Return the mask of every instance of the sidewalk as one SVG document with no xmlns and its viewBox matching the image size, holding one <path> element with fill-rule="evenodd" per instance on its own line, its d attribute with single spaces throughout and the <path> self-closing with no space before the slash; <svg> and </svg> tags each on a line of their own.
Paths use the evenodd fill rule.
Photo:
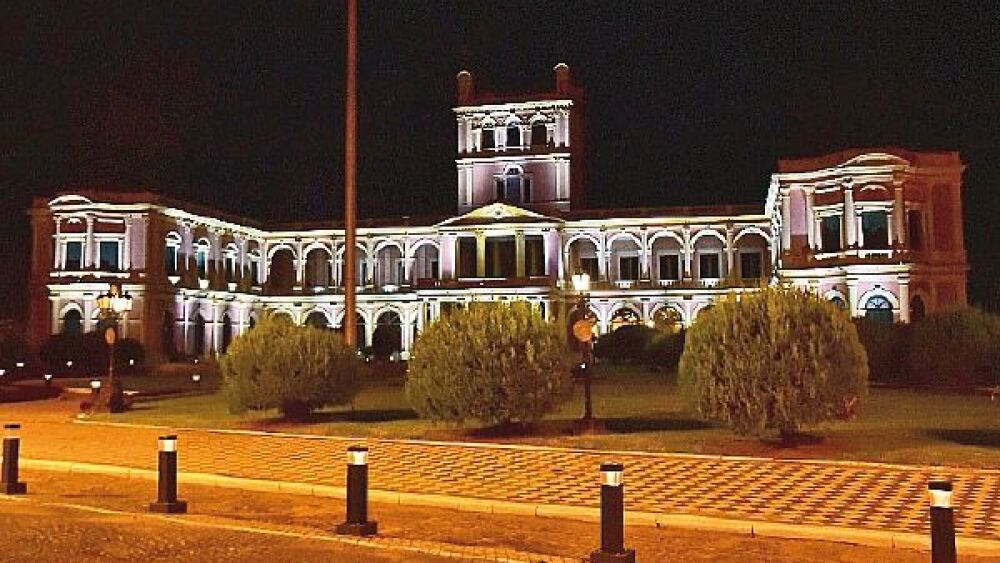
<svg viewBox="0 0 1000 563">
<path fill-rule="evenodd" d="M 614 460 L 625 464 L 626 509 L 653 514 L 690 515 L 760 522 L 929 535 L 926 484 L 931 477 L 950 477 L 955 483 L 956 529 L 960 537 L 1000 541 L 1000 471 L 954 468 L 932 468 L 817 461 L 790 461 L 663 454 L 582 451 L 519 446 L 352 439 L 179 428 L 180 471 L 254 479 L 343 487 L 346 446 L 364 442 L 370 449 L 370 487 L 380 490 L 545 505 L 597 508 L 598 504 L 598 467 L 601 461 Z M 74 422 L 63 418 L 39 417 L 34 420 L 23 420 L 22 456 L 27 459 L 71 461 L 149 469 L 156 468 L 156 437 L 169 429 Z"/>
</svg>

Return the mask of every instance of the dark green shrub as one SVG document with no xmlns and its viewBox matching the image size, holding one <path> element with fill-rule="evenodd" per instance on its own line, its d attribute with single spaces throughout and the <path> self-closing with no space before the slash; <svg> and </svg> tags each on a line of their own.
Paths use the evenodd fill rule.
<svg viewBox="0 0 1000 563">
<path fill-rule="evenodd" d="M 401 333 L 401 327 L 397 325 L 380 325 L 373 331 L 372 342 L 370 353 L 379 359 L 383 360 L 387 359 L 395 352 L 400 351 Z"/>
<path fill-rule="evenodd" d="M 220 366 L 224 389 L 231 411 L 238 414 L 248 409 L 279 409 L 286 418 L 295 420 L 305 418 L 313 411 L 324 406 L 345 404 L 353 400 L 360 388 L 360 373 L 361 362 L 355 352 L 344 344 L 340 336 L 332 331 L 305 326 L 297 326 L 266 314 L 252 330 L 235 339 L 220 360 Z"/>
<path fill-rule="evenodd" d="M 905 383 L 910 381 L 906 360 L 907 356 L 909 326 L 902 324 L 887 324 L 873 321 L 862 318 L 855 318 L 854 323 L 858 333 L 859 339 L 864 347 L 868 358 L 869 374 L 869 380 L 884 383 Z"/>
<path fill-rule="evenodd" d="M 560 329 L 544 320 L 537 310 L 526 303 L 481 303 L 440 317 L 423 331 L 415 343 L 409 363 L 409 371 L 406 381 L 406 394 L 411 405 L 420 416 L 433 419 L 459 422 L 470 418 L 493 424 L 534 422 L 552 410 L 572 390 L 565 345 L 560 336 Z"/>
<path fill-rule="evenodd" d="M 771 288 L 721 301 L 699 316 L 697 323 L 689 330 L 679 370 L 679 381 L 682 391 L 703 417 L 725 423 L 737 433 L 761 436 L 776 431 L 786 443 L 804 425 L 813 424 L 835 417 L 851 417 L 867 392 L 867 359 L 854 327 L 847 316 L 832 304 L 804 291 Z"/>
<path fill-rule="evenodd" d="M 909 349 L 909 368 L 916 382 L 926 385 L 969 387 L 980 385 L 996 385 L 1000 376 L 1000 316 L 990 314 L 974 308 L 956 310 L 932 314 L 912 325 Z"/>
<path fill-rule="evenodd" d="M 82 335 L 70 334 L 54 334 L 44 343 L 39 352 L 39 356 L 43 364 L 49 369 L 62 370 L 68 360 L 74 363 L 74 370 L 90 375 L 94 375 L 106 372 L 109 364 L 109 349 L 103 333 L 93 331 Z M 128 338 L 118 339 L 115 345 L 115 368 L 129 368 L 129 360 L 134 360 L 134 366 L 140 366 L 144 360 L 144 348 L 138 340 Z"/>
<path fill-rule="evenodd" d="M 4 367 L 8 367 L 19 361 L 26 361 L 27 357 L 27 347 L 24 337 L 23 328 L 17 326 L 12 322 L 0 325 L 0 366 Z"/>
<path fill-rule="evenodd" d="M 643 361 L 647 347 L 651 341 L 659 332 L 643 325 L 625 325 L 610 333 L 601 336 L 594 346 L 594 354 L 597 358 L 615 361 L 624 361 L 639 362 Z"/>
<path fill-rule="evenodd" d="M 684 329 L 674 334 L 659 332 L 649 341 L 644 350 L 644 361 L 650 368 L 666 372 L 673 372 L 677 370 L 684 349 L 686 334 Z"/>
</svg>

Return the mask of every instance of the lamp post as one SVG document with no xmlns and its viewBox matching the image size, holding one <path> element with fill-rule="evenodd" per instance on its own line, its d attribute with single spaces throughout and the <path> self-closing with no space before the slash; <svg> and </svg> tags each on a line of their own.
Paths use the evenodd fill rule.
<svg viewBox="0 0 1000 563">
<path fill-rule="evenodd" d="M 588 305 L 588 293 L 590 286 L 590 276 L 586 273 L 572 274 L 572 282 L 574 290 L 580 295 L 574 313 L 575 320 L 572 327 L 572 332 L 581 353 L 581 368 L 583 373 L 584 387 L 584 414 L 581 422 L 584 428 L 589 430 L 593 425 L 592 398 L 591 392 L 592 382 L 592 353 L 593 327 L 596 321 Z"/>
<path fill-rule="evenodd" d="M 108 322 L 109 326 L 105 329 L 105 339 L 109 346 L 108 389 L 108 399 L 106 405 L 110 413 L 122 413 L 125 407 L 123 390 L 121 384 L 114 376 L 114 346 L 117 339 L 117 328 L 120 321 L 132 308 L 132 298 L 128 293 L 123 291 L 119 283 L 111 283 L 107 293 L 97 296 L 96 303 L 100 319 Z"/>
</svg>

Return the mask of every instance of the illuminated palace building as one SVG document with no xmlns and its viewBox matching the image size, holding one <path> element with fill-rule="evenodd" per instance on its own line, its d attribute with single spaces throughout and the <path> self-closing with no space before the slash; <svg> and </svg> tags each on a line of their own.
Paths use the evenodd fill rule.
<svg viewBox="0 0 1000 563">
<path fill-rule="evenodd" d="M 124 335 L 142 341 L 150 357 L 220 353 L 266 309 L 289 317 L 296 323 L 333 327 L 342 324 L 345 282 L 358 285 L 358 341 L 370 344 L 379 326 L 397 327 L 399 356 L 406 358 L 418 331 L 441 314 L 476 301 L 527 300 L 549 318 L 562 323 L 578 296 L 570 280 L 574 273 L 590 274 L 589 301 L 603 334 L 623 324 L 690 325 L 705 307 L 730 292 L 752 291 L 765 283 L 805 287 L 857 315 L 904 323 L 932 311 L 965 304 L 966 269 L 961 216 L 961 162 L 956 152 L 930 153 L 894 149 L 852 150 L 813 158 L 780 160 L 762 205 L 607 209 L 585 209 L 582 93 L 570 80 L 568 66 L 555 66 L 553 91 L 528 97 L 500 97 L 477 93 L 471 73 L 462 71 L 457 78 L 457 216 L 362 220 L 358 224 L 356 280 L 343 280 L 344 233 L 338 223 L 286 226 L 238 218 L 152 194 L 102 190 L 67 193 L 34 202 L 30 340 L 37 346 L 53 333 L 92 331 L 97 323 L 94 298 L 116 280 L 134 297 L 134 309 L 123 326 Z"/>
</svg>

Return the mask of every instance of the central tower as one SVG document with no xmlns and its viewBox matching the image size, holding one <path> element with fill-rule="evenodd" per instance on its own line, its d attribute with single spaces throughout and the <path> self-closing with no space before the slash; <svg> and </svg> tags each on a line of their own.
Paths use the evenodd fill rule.
<svg viewBox="0 0 1000 563">
<path fill-rule="evenodd" d="M 561 62 L 554 67 L 554 90 L 530 95 L 512 95 L 498 96 L 491 93 L 477 93 L 473 75 L 465 69 L 457 74 L 457 105 L 454 109 L 457 120 L 457 206 L 459 214 L 497 201 L 545 213 L 554 214 L 584 207 L 583 190 L 585 171 L 584 167 L 583 92 L 571 82 L 569 66 Z"/>
</svg>

